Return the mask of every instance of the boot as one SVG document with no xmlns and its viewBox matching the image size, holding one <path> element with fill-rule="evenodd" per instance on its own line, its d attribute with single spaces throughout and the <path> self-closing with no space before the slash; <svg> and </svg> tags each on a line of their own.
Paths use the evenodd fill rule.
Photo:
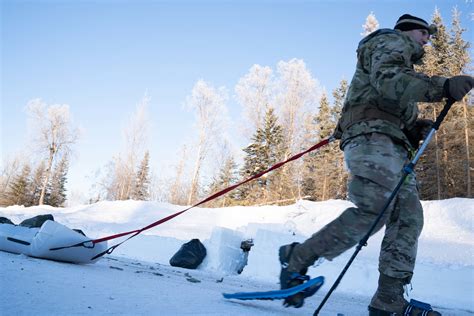
<svg viewBox="0 0 474 316">
<path fill-rule="evenodd" d="M 279 250 L 279 259 L 281 264 L 280 283 L 281 289 L 285 289 L 293 287 L 301 284 L 310 278 L 306 275 L 307 271 L 307 267 L 299 271 L 293 271 L 289 265 L 290 260 L 294 247 L 300 243 L 295 243 L 287 245 L 281 246 Z M 299 293 L 287 298 L 286 298 L 283 304 L 285 307 L 294 306 L 295 308 L 299 308 L 303 306 L 304 302 L 304 293 Z"/>
<path fill-rule="evenodd" d="M 405 300 L 403 295 L 404 291 L 403 286 L 408 283 L 407 279 L 393 278 L 380 273 L 378 284 L 378 288 L 371 301 L 369 308 L 369 316 L 441 316 L 440 312 L 433 311 L 430 305 L 419 301 L 411 300 L 410 303 Z"/>
<path fill-rule="evenodd" d="M 385 311 L 369 306 L 369 316 L 443 316 L 438 312 L 433 310 L 429 304 L 421 302 L 415 300 L 411 300 L 405 308 L 402 314 Z"/>
</svg>

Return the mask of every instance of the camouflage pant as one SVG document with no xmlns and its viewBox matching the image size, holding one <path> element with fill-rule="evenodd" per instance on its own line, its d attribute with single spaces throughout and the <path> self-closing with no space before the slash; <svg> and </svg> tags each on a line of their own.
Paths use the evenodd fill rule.
<svg viewBox="0 0 474 316">
<path fill-rule="evenodd" d="M 351 175 L 348 185 L 349 198 L 357 206 L 348 208 L 337 218 L 294 249 L 289 265 L 288 270 L 299 271 L 313 264 L 316 259 L 322 257 L 331 260 L 358 243 L 368 231 L 401 178 L 403 166 L 409 161 L 407 150 L 401 145 L 394 143 L 387 135 L 376 133 L 357 136 L 352 139 L 345 145 L 344 150 L 345 159 Z M 374 232 L 378 232 L 386 224 L 386 228 L 379 259 L 379 271 L 388 276 L 410 280 L 413 273 L 417 250 L 417 241 L 423 227 L 423 212 L 419 197 L 414 174 L 410 174 L 401 188 L 398 194 L 385 213 Z"/>
</svg>

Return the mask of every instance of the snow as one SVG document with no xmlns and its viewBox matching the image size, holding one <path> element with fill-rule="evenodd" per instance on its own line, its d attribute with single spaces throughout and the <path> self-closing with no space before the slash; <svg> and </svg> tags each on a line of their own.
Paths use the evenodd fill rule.
<svg viewBox="0 0 474 316">
<path fill-rule="evenodd" d="M 280 245 L 296 241 L 302 241 L 340 214 L 351 202 L 333 200 L 322 202 L 301 201 L 289 206 L 234 207 L 222 208 L 195 208 L 124 243 L 111 254 L 104 257 L 95 264 L 77 265 L 33 258 L 0 251 L 0 315 L 224 315 L 311 315 L 355 250 L 350 250 L 334 260 L 318 262 L 308 273 L 313 276 L 324 275 L 327 282 L 318 293 L 307 301 L 301 309 L 283 308 L 280 301 L 247 301 L 225 300 L 220 293 L 277 289 L 279 268 L 277 252 Z M 474 199 L 455 198 L 450 200 L 424 202 L 425 226 L 420 238 L 417 264 L 408 297 L 432 303 L 443 315 L 472 315 L 474 311 L 474 224 L 473 219 Z M 82 229 L 90 238 L 98 238 L 143 227 L 168 215 L 181 211 L 184 207 L 163 203 L 131 201 L 116 201 L 64 208 L 12 206 L 0 209 L 0 214 L 16 223 L 36 215 L 51 213 L 59 223 L 68 227 Z M 376 287 L 377 279 L 378 249 L 383 235 L 381 231 L 370 239 L 367 247 L 363 248 L 337 289 L 326 304 L 320 315 L 367 315 L 367 306 Z M 188 270 L 169 266 L 169 260 L 182 244 L 194 238 L 199 238 L 207 248 L 207 257 L 197 270 Z M 254 244 L 247 256 L 240 250 L 240 242 L 251 238 Z M 236 273 L 248 261 L 241 274 Z"/>
</svg>

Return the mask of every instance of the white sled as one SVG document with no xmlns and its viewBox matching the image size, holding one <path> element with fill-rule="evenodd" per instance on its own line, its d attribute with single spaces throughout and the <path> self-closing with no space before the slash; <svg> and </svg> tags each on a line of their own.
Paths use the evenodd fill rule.
<svg viewBox="0 0 474 316">
<path fill-rule="evenodd" d="M 103 242 L 96 244 L 89 242 L 84 245 L 56 250 L 51 249 L 69 246 L 89 241 L 92 239 L 54 221 L 46 220 L 40 228 L 30 228 L 8 224 L 0 224 L 0 250 L 18 254 L 24 254 L 28 256 L 65 262 L 85 264 L 88 263 L 93 263 L 100 258 L 92 260 L 93 257 L 107 249 L 107 242 Z"/>
</svg>

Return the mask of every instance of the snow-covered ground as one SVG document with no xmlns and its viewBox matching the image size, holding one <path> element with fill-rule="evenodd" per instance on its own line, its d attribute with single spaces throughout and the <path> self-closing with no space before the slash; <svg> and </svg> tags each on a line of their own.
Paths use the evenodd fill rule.
<svg viewBox="0 0 474 316">
<path fill-rule="evenodd" d="M 278 288 L 279 264 L 277 258 L 278 247 L 283 244 L 303 240 L 332 220 L 351 203 L 333 200 L 324 202 L 301 201 L 291 206 L 236 207 L 212 209 L 195 208 L 128 241 L 96 263 L 88 265 L 74 265 L 0 252 L 0 315 L 7 315 L 274 315 L 311 315 L 353 252 L 349 251 L 333 261 L 323 261 L 308 271 L 311 276 L 324 275 L 327 282 L 318 293 L 306 302 L 302 309 L 283 308 L 280 301 L 240 301 L 223 299 L 221 293 L 228 292 L 266 290 Z M 417 264 L 409 297 L 429 302 L 445 315 L 474 315 L 474 199 L 457 199 L 424 202 L 425 226 L 420 239 Z M 159 219 L 183 209 L 179 206 L 150 202 L 122 201 L 118 202 L 105 202 L 67 208 L 35 207 L 25 208 L 17 206 L 0 209 L 0 215 L 8 218 L 16 223 L 36 215 L 49 213 L 54 215 L 56 221 L 69 227 L 82 229 L 89 237 L 96 238 L 143 227 Z M 367 315 L 367 305 L 376 287 L 378 250 L 382 235 L 380 231 L 369 240 L 369 244 L 360 253 L 340 284 L 319 315 Z M 199 238 L 207 248 L 207 257 L 197 270 L 188 270 L 169 266 L 169 260 L 182 244 L 194 238 Z M 248 263 L 240 275 L 236 272 L 245 260 L 239 244 L 250 237 L 255 242 L 248 256 Z"/>
</svg>

